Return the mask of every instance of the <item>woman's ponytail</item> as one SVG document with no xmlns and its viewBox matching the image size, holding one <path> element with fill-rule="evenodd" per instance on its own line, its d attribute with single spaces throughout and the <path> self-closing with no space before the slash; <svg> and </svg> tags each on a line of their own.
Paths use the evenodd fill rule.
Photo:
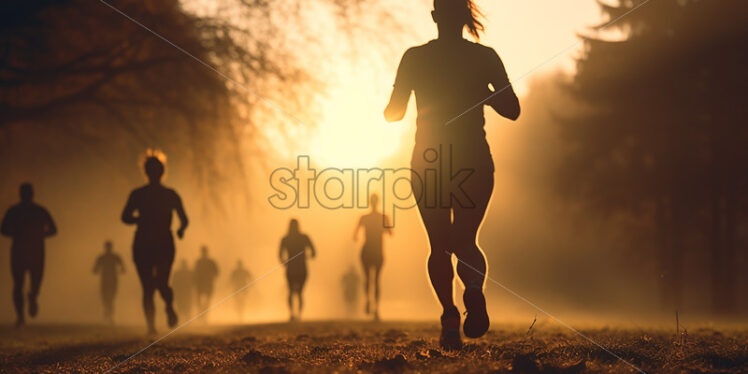
<svg viewBox="0 0 748 374">
<path fill-rule="evenodd" d="M 480 33 L 485 31 L 484 25 L 479 19 L 484 17 L 482 12 L 473 0 L 464 0 L 466 9 L 466 18 L 465 25 L 468 29 L 469 34 L 473 36 L 476 41 L 479 41 L 480 37 Z"/>
</svg>

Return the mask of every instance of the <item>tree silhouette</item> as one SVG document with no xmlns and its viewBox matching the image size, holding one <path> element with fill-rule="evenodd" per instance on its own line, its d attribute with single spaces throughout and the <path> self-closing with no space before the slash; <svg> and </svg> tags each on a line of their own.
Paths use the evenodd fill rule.
<svg viewBox="0 0 748 374">
<path fill-rule="evenodd" d="M 702 250 L 710 253 L 711 293 L 714 312 L 731 312 L 735 310 L 739 249 L 745 250 L 746 242 L 740 242 L 739 226 L 746 223 L 746 192 L 748 185 L 748 132 L 743 124 L 747 115 L 745 106 L 748 56 L 738 46 L 748 43 L 748 4 L 737 0 L 690 1 L 653 1 L 628 14 L 640 1 L 621 1 L 616 5 L 599 4 L 611 20 L 624 16 L 615 26 L 626 35 L 623 39 L 584 36 L 585 52 L 578 62 L 578 72 L 568 90 L 586 106 L 585 114 L 566 117 L 561 131 L 570 150 L 560 171 L 561 191 L 609 214 L 626 214 L 650 227 L 657 254 L 662 302 L 666 308 L 680 308 L 683 296 L 683 257 L 686 250 Z"/>
<path fill-rule="evenodd" d="M 215 10 L 201 2 L 110 0 L 105 2 L 74 0 L 10 0 L 0 5 L 0 149 L 0 156 L 7 161 L 12 152 L 39 147 L 46 140 L 55 146 L 43 146 L 43 152 L 63 157 L 79 152 L 81 144 L 109 158 L 113 149 L 137 155 L 150 147 L 160 147 L 195 164 L 194 177 L 207 188 L 244 170 L 243 163 L 266 150 L 263 128 L 272 127 L 280 134 L 287 134 L 291 127 L 314 126 L 314 110 L 310 96 L 324 89 L 294 50 L 284 31 L 288 26 L 301 23 L 305 7 L 312 5 L 332 7 L 348 32 L 359 32 L 362 24 L 344 21 L 365 12 L 386 12 L 373 1 L 361 0 L 343 3 L 337 0 L 281 0 L 270 2 L 263 0 L 220 0 L 211 3 Z M 163 40 L 105 4 L 118 9 L 169 41 Z M 310 34 L 293 36 L 310 45 L 320 36 Z M 0 174 L 6 174 L 9 164 L 2 162 Z M 249 146 L 251 155 L 241 153 Z M 133 158 L 123 158 L 129 165 Z"/>
</svg>

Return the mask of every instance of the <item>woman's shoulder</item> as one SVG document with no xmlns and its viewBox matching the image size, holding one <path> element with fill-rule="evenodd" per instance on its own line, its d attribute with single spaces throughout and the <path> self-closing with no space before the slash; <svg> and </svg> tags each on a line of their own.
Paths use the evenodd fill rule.
<svg viewBox="0 0 748 374">
<path fill-rule="evenodd" d="M 169 198 L 176 199 L 180 199 L 180 196 L 177 191 L 173 188 L 164 185 L 160 185 L 158 191 L 165 196 Z"/>
<path fill-rule="evenodd" d="M 428 53 L 428 51 L 434 51 L 446 49 L 451 50 L 460 49 L 468 53 L 473 53 L 490 56 L 498 54 L 492 47 L 476 42 L 470 41 L 466 39 L 462 39 L 456 42 L 454 41 L 442 42 L 438 39 L 433 39 L 426 43 L 409 48 L 405 53 L 407 55 L 416 55 L 424 53 Z"/>
<path fill-rule="evenodd" d="M 425 43 L 418 45 L 413 46 L 407 49 L 404 54 L 405 56 L 409 56 L 416 57 L 428 53 L 431 51 L 437 50 L 441 48 L 440 44 L 438 39 L 432 39 Z"/>
<path fill-rule="evenodd" d="M 410 48 L 406 49 L 403 55 L 403 60 L 409 59 L 413 59 L 422 54 L 423 51 L 428 49 L 429 45 L 430 42 L 423 44 L 410 47 Z"/>
<path fill-rule="evenodd" d="M 471 42 L 471 49 L 473 52 L 473 59 L 478 62 L 479 65 L 485 69 L 491 70 L 495 69 L 497 65 L 502 65 L 501 59 L 495 49 L 489 46 L 485 45 L 475 42 Z"/>
<path fill-rule="evenodd" d="M 137 198 L 143 195 L 148 190 L 149 186 L 148 184 L 141 186 L 136 188 L 131 191 L 130 196 L 132 198 Z"/>
<path fill-rule="evenodd" d="M 480 53 L 490 57 L 498 55 L 494 48 L 491 47 L 480 43 L 478 42 L 469 42 L 472 48 L 473 49 L 478 53 Z"/>
<path fill-rule="evenodd" d="M 416 51 L 427 49 L 432 47 L 436 45 L 437 39 L 432 39 L 422 44 L 416 45 L 409 48 L 408 51 Z"/>
</svg>

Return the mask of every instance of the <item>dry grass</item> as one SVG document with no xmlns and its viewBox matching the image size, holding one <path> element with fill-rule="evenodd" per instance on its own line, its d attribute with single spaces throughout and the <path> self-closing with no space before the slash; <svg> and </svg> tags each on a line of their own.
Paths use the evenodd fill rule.
<svg viewBox="0 0 748 374">
<path fill-rule="evenodd" d="M 262 373 L 343 372 L 426 372 L 569 373 L 602 372 L 631 373 L 633 369 L 598 347 L 567 331 L 535 328 L 529 335 L 526 326 L 497 326 L 482 339 L 471 341 L 460 352 L 444 352 L 437 348 L 438 329 L 436 324 L 420 323 L 375 323 L 342 321 L 219 327 L 199 327 L 175 334 L 119 367 L 114 373 L 162 372 L 258 372 Z M 74 326 L 32 327 L 20 331 L 7 327 L 0 328 L 0 371 L 10 373 L 55 372 L 104 372 L 151 342 L 139 335 L 141 329 Z M 735 373 L 748 372 L 748 331 L 701 330 L 690 332 L 683 344 L 675 344 L 673 332 L 596 329 L 582 332 L 646 372 Z"/>
</svg>

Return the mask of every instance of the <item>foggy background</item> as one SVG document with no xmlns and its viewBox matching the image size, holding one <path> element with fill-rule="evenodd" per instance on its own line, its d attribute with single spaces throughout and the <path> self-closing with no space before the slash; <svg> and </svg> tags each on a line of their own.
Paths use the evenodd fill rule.
<svg viewBox="0 0 748 374">
<path fill-rule="evenodd" d="M 33 1 L 1 12 L 0 41 L 5 46 L 0 57 L 0 204 L 4 209 L 18 201 L 18 185 L 25 180 L 34 184 L 36 201 L 50 210 L 60 233 L 47 241 L 38 321 L 92 323 L 103 322 L 98 277 L 91 272 L 105 240 L 112 240 L 126 267 L 115 303 L 116 322 L 142 325 L 141 292 L 130 254 L 134 229 L 119 222 L 128 192 L 145 183 L 140 164 L 146 148 L 159 148 L 168 156 L 166 184 L 180 192 L 190 221 L 184 240 L 177 240 L 175 267 L 185 258 L 192 266 L 204 244 L 220 267 L 213 302 L 233 292 L 228 277 L 240 258 L 256 279 L 278 267 L 278 246 L 292 216 L 314 243 L 319 255 L 309 262 L 304 319 L 344 318 L 341 277 L 351 264 L 359 270 L 361 242 L 352 242 L 353 228 L 364 210 L 274 209 L 268 204 L 270 172 L 279 167 L 295 168 L 297 154 L 309 154 L 314 167 L 408 167 L 416 119 L 413 105 L 403 123 L 385 124 L 381 117 L 402 51 L 437 35 L 428 13 L 430 2 L 299 0 L 233 2 L 167 1 L 146 5 L 133 1 L 111 1 L 115 6 L 243 85 L 232 84 L 105 6 L 76 0 L 59 2 Z M 486 127 L 496 165 L 496 188 L 479 240 L 489 263 L 488 276 L 563 320 L 596 323 L 648 324 L 671 320 L 675 309 L 695 323 L 743 320 L 748 309 L 747 244 L 748 135 L 744 125 L 746 93 L 746 4 L 735 0 L 652 2 L 609 29 L 595 30 L 637 3 L 577 1 L 565 7 L 540 0 L 517 6 L 507 1 L 481 2 L 489 21 L 483 42 L 497 49 L 518 89 L 524 114 L 512 124 L 487 111 Z M 427 239 L 416 210 L 399 211 L 393 237 L 386 239 L 381 310 L 382 319 L 433 319 L 441 313 L 426 277 Z M 247 322 L 287 320 L 285 276 L 280 268 L 248 288 Z M 488 280 L 486 286 L 492 320 L 530 322 L 539 312 Z M 8 238 L 0 240 L 0 322 L 13 322 Z M 208 314 L 211 323 L 237 322 L 231 300 Z M 585 41 L 526 80 L 522 75 L 577 40 Z M 157 304 L 157 323 L 163 327 L 162 304 Z"/>
</svg>

